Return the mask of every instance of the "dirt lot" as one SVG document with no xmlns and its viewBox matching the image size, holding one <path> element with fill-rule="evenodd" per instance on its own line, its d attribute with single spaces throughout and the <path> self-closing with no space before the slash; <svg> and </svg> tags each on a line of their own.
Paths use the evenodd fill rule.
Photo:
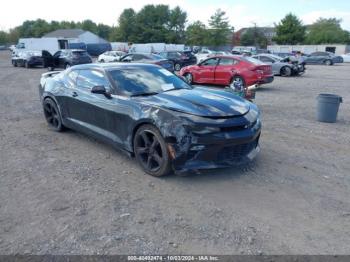
<svg viewBox="0 0 350 262">
<path fill-rule="evenodd" d="M 322 66 L 309 66 L 306 75 L 296 78 L 277 78 L 273 83 L 258 90 L 256 102 L 262 110 L 263 126 L 260 156 L 247 167 L 212 171 L 186 177 L 170 176 L 162 178 L 155 178 L 144 174 L 133 159 L 128 158 L 110 146 L 73 131 L 58 133 L 49 130 L 44 119 L 39 99 L 37 86 L 42 69 L 13 68 L 10 64 L 8 51 L 2 51 L 0 58 L 0 254 L 130 254 L 155 254 L 159 253 L 180 254 L 330 254 L 350 254 L 350 96 L 350 65 Z M 319 123 L 315 119 L 316 95 L 323 92 L 331 92 L 343 96 L 344 102 L 341 107 L 336 124 Z"/>
</svg>

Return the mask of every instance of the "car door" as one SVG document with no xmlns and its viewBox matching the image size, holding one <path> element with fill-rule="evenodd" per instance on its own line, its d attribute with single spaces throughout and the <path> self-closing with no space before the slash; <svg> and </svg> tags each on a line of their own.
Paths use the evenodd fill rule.
<svg viewBox="0 0 350 262">
<path fill-rule="evenodd" d="M 310 64 L 313 64 L 318 63 L 318 54 L 316 51 L 315 53 L 311 53 L 307 58 L 305 61 Z"/>
<path fill-rule="evenodd" d="M 224 85 L 228 85 L 230 82 L 233 74 L 235 73 L 236 69 L 236 65 L 238 62 L 238 61 L 232 58 L 220 58 L 218 64 L 215 69 L 215 83 L 217 84 Z"/>
<path fill-rule="evenodd" d="M 97 94 L 90 92 L 94 86 L 104 86 L 108 92 L 113 93 L 112 86 L 103 71 L 96 69 L 80 69 L 77 78 L 75 87 L 71 91 L 71 98 L 68 103 L 68 108 L 69 120 L 73 122 L 76 127 L 82 131 L 96 135 L 103 139 L 109 140 L 118 144 L 122 143 L 116 131 L 117 130 L 118 122 L 114 109 L 116 102 L 112 97 L 108 97 L 103 94 Z"/>
<path fill-rule="evenodd" d="M 219 58 L 213 57 L 215 58 L 212 58 L 205 60 L 199 64 L 197 68 L 197 72 L 195 72 L 195 78 L 197 83 L 201 83 L 214 84 L 215 82 L 215 69 L 218 63 Z"/>
</svg>

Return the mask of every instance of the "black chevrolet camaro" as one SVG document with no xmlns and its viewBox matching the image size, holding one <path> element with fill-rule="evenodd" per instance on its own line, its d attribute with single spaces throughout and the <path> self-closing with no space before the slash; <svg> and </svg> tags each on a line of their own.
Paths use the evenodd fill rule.
<svg viewBox="0 0 350 262">
<path fill-rule="evenodd" d="M 190 86 L 183 80 L 160 66 L 143 64 L 94 64 L 78 65 L 61 72 L 49 72 L 42 75 L 39 87 L 45 118 L 52 129 L 58 131 L 68 128 L 83 132 L 110 143 L 135 157 L 143 169 L 149 174 L 156 176 L 161 176 L 173 171 L 180 174 L 196 170 L 226 167 L 247 162 L 253 159 L 259 151 L 259 140 L 261 129 L 260 114 L 257 106 L 239 97 L 228 91 Z"/>
</svg>

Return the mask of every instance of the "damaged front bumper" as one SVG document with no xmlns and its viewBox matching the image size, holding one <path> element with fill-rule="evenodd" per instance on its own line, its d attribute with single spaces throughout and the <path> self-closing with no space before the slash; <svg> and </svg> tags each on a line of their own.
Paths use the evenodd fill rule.
<svg viewBox="0 0 350 262">
<path fill-rule="evenodd" d="M 179 149 L 177 149 L 176 145 L 170 145 L 172 151 L 171 156 L 173 159 L 173 171 L 178 174 L 208 169 L 222 168 L 246 164 L 251 161 L 256 157 L 260 150 L 259 141 L 261 130 L 261 124 L 259 120 L 255 125 L 255 126 L 246 130 L 235 132 L 228 132 L 210 136 L 191 136 L 191 143 L 186 152 L 179 152 Z"/>
</svg>

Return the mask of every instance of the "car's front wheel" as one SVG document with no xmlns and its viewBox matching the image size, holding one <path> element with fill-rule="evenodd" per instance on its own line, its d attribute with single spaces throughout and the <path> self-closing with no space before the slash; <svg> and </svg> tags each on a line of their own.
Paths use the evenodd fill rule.
<svg viewBox="0 0 350 262">
<path fill-rule="evenodd" d="M 52 99 L 48 98 L 46 98 L 43 103 L 43 107 L 45 118 L 50 128 L 55 131 L 62 131 L 64 128 L 64 126 L 63 126 L 60 113 L 56 104 Z"/>
<path fill-rule="evenodd" d="M 153 176 L 158 176 L 156 177 L 167 175 L 171 170 L 171 163 L 169 153 L 164 139 L 157 128 L 151 125 L 146 124 L 140 127 L 136 132 L 134 139 L 134 151 L 135 157 L 145 172 Z"/>
<path fill-rule="evenodd" d="M 283 67 L 282 67 L 280 72 L 281 76 L 287 77 L 291 76 L 292 72 L 292 70 L 289 66 L 285 66 Z"/>
</svg>

